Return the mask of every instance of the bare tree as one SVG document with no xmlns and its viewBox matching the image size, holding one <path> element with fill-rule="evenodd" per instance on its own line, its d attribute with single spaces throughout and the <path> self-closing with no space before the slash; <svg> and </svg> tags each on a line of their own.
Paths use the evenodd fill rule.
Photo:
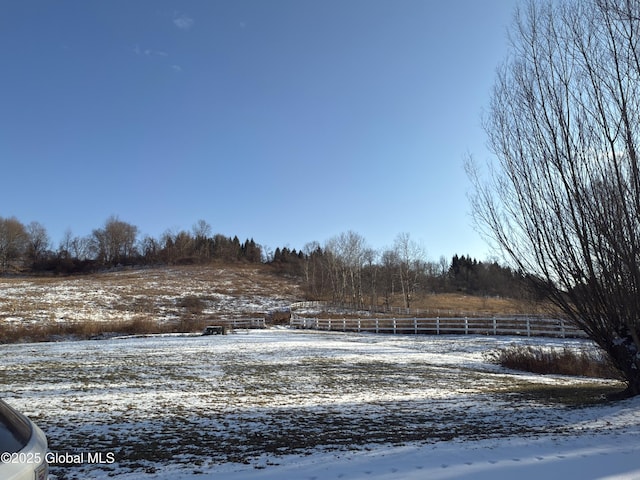
<svg viewBox="0 0 640 480">
<path fill-rule="evenodd" d="M 76 259 L 83 261 L 90 258 L 91 250 L 91 241 L 90 237 L 86 236 L 84 237 L 76 236 L 71 239 L 70 247 L 72 256 Z"/>
<path fill-rule="evenodd" d="M 210 239 L 212 230 L 210 225 L 204 220 L 200 219 L 192 228 L 195 254 L 198 256 L 201 261 L 207 261 L 211 259 L 213 243 Z"/>
<path fill-rule="evenodd" d="M 160 241 L 153 237 L 149 235 L 145 235 L 141 242 L 140 249 L 141 249 L 141 253 L 145 260 L 145 263 L 150 264 L 158 263 L 160 260 L 161 245 Z"/>
<path fill-rule="evenodd" d="M 361 307 L 363 304 L 363 296 L 362 273 L 366 258 L 366 253 L 369 249 L 363 236 L 352 231 L 340 235 L 339 237 L 342 248 L 342 254 L 348 278 L 351 302 L 355 307 Z"/>
<path fill-rule="evenodd" d="M 325 267 L 331 285 L 332 297 L 334 301 L 345 302 L 347 295 L 347 277 L 346 270 L 342 256 L 341 248 L 341 244 L 338 236 L 331 238 L 325 242 L 324 253 L 324 259 Z"/>
<path fill-rule="evenodd" d="M 398 273 L 403 297 L 404 307 L 408 310 L 417 285 L 417 280 L 420 275 L 423 264 L 423 258 L 424 254 L 422 249 L 415 241 L 411 240 L 409 233 L 401 233 L 396 238 L 394 242 L 394 249 L 398 265 Z"/>
<path fill-rule="evenodd" d="M 71 257 L 71 244 L 73 236 L 71 229 L 66 229 L 60 242 L 58 248 L 58 257 L 61 258 L 67 259 Z"/>
<path fill-rule="evenodd" d="M 44 258 L 50 247 L 51 242 L 45 227 L 38 222 L 35 221 L 28 224 L 25 230 L 27 238 L 26 247 L 26 254 L 29 260 L 35 265 Z"/>
<path fill-rule="evenodd" d="M 83 237 L 73 236 L 71 229 L 67 229 L 64 233 L 63 238 L 62 238 L 58 247 L 58 258 L 67 259 L 73 258 L 79 260 L 87 260 L 91 255 L 92 240 L 88 237 Z"/>
<path fill-rule="evenodd" d="M 352 231 L 348 231 L 331 238 L 325 244 L 325 257 L 334 292 L 334 299 L 341 301 L 347 301 L 354 306 L 361 306 L 363 302 L 362 281 L 362 272 L 366 259 L 367 246 L 364 237 Z"/>
<path fill-rule="evenodd" d="M 369 305 L 373 306 L 377 305 L 378 297 L 378 269 L 376 263 L 378 252 L 372 248 L 366 248 L 363 253 L 363 259 L 365 264 L 365 268 L 363 278 L 363 295 L 368 292 L 369 296 Z"/>
<path fill-rule="evenodd" d="M 624 376 L 628 386 L 624 395 L 640 395 L 640 167 L 638 161 L 638 144 L 640 129 L 640 2 L 624 0 L 576 0 L 560 3 L 531 1 L 524 9 L 517 11 L 511 33 L 511 54 L 499 70 L 485 127 L 496 161 L 487 179 L 471 161 L 466 167 L 476 187 L 471 201 L 478 225 L 516 267 L 532 277 L 555 304 L 605 351 Z"/>
<path fill-rule="evenodd" d="M 386 308 L 390 307 L 396 291 L 396 276 L 397 267 L 399 263 L 399 259 L 396 251 L 392 249 L 387 249 L 382 252 L 380 259 L 380 271 L 381 283 L 383 291 L 384 304 Z"/>
<path fill-rule="evenodd" d="M 138 227 L 122 221 L 113 215 L 105 223 L 104 228 L 94 230 L 92 236 L 92 245 L 98 261 L 106 265 L 114 265 L 129 260 L 134 254 Z"/>
<path fill-rule="evenodd" d="M 21 259 L 25 252 L 27 241 L 27 236 L 25 226 L 14 217 L 8 218 L 4 218 L 0 217 L 0 271 L 6 271 L 11 262 L 17 261 Z"/>
<path fill-rule="evenodd" d="M 311 296 L 313 298 L 317 298 L 323 293 L 324 281 L 324 273 L 322 261 L 323 257 L 323 252 L 319 243 L 315 241 L 304 244 L 303 251 L 304 256 L 303 259 L 302 270 L 304 277 L 307 291 Z"/>
</svg>

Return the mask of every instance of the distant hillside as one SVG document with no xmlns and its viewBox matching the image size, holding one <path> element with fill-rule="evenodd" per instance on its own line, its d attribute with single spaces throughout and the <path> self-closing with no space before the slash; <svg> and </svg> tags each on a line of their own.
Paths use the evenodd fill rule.
<svg viewBox="0 0 640 480">
<path fill-rule="evenodd" d="M 270 267 L 261 264 L 245 265 L 238 264 L 227 266 L 181 266 L 139 269 L 126 269 L 107 273 L 66 277 L 18 277 L 0 278 L 0 321 L 3 325 L 0 341 L 47 338 L 46 332 L 87 336 L 110 330 L 141 332 L 198 330 L 211 320 L 244 317 L 261 317 L 270 309 L 286 306 L 303 298 L 299 287 L 295 282 L 285 277 L 273 275 Z"/>
<path fill-rule="evenodd" d="M 88 338 L 102 335 L 106 332 L 135 333 L 187 332 L 200 331 L 205 325 L 228 319 L 264 317 L 267 312 L 289 306 L 291 303 L 306 299 L 303 279 L 275 273 L 276 269 L 269 265 L 236 263 L 227 265 L 180 266 L 134 269 L 122 269 L 105 273 L 64 277 L 0 277 L 0 342 L 31 341 L 70 338 Z M 449 293 L 437 294 L 417 293 L 412 300 L 411 314 L 430 316 L 534 313 L 539 310 L 539 305 L 520 300 Z M 398 294 L 390 298 L 390 306 L 402 307 L 403 297 Z M 341 315 L 353 315 L 357 313 L 341 312 Z"/>
</svg>

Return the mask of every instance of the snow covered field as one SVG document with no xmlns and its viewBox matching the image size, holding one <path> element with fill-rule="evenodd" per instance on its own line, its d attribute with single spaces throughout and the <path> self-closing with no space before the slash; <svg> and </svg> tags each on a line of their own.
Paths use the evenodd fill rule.
<svg viewBox="0 0 640 480">
<path fill-rule="evenodd" d="M 486 352 L 517 342 L 588 348 L 588 342 L 573 340 L 464 336 L 397 336 L 297 331 L 274 329 L 212 337 L 170 336 L 0 346 L 0 396 L 32 418 L 46 432 L 55 460 L 50 467 L 53 479 L 202 479 L 403 478 L 407 479 L 500 478 L 640 478 L 640 401 L 608 403 L 601 399 L 602 393 L 621 387 L 613 382 L 555 376 L 539 376 L 508 371 L 486 362 Z"/>
</svg>

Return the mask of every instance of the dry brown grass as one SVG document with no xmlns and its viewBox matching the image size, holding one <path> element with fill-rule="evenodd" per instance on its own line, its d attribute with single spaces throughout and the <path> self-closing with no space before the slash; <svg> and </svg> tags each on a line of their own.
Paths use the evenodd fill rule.
<svg viewBox="0 0 640 480">
<path fill-rule="evenodd" d="M 16 324 L 4 326 L 0 333 L 0 343 L 20 343 L 63 340 L 64 339 L 83 339 L 100 338 L 113 335 L 132 335 L 175 332 L 176 328 L 167 324 L 161 324 L 150 319 L 140 318 L 130 320 L 99 322 L 86 321 L 82 322 L 46 322 L 35 324 Z"/>
<path fill-rule="evenodd" d="M 533 346 L 514 345 L 510 347 L 493 352 L 489 357 L 491 361 L 507 368 L 541 374 L 551 374 L 572 375 L 601 378 L 621 379 L 620 374 L 611 364 L 603 352 L 575 351 L 569 348 L 555 349 Z"/>
<path fill-rule="evenodd" d="M 454 314 L 457 312 L 462 312 L 471 316 L 483 316 L 519 314 L 546 313 L 547 308 L 543 305 L 527 301 L 501 297 L 485 297 L 468 295 L 456 293 L 445 293 L 420 296 L 414 300 L 412 308 L 416 309 L 435 310 L 440 310 L 444 316 L 448 312 Z"/>
<path fill-rule="evenodd" d="M 412 298 L 408 315 L 452 317 L 469 316 L 484 316 L 530 314 L 542 314 L 553 315 L 552 308 L 548 305 L 525 300 L 501 297 L 492 297 L 468 295 L 460 293 L 441 293 L 437 294 L 419 294 Z M 395 295 L 390 302 L 393 307 L 404 307 L 402 295 Z"/>
</svg>

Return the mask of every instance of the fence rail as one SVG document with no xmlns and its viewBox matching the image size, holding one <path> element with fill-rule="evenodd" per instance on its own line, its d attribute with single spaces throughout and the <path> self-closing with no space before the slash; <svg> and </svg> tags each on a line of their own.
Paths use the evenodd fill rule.
<svg viewBox="0 0 640 480">
<path fill-rule="evenodd" d="M 417 317 L 419 318 L 424 317 L 479 317 L 488 313 L 479 311 L 444 308 L 408 308 L 396 306 L 370 305 L 355 305 L 351 303 L 344 302 L 314 301 L 305 301 L 301 302 L 296 302 L 290 305 L 290 311 L 292 316 L 297 317 L 306 315 L 305 310 L 321 310 L 326 312 L 331 311 L 368 312 L 372 314 L 378 314 Z"/>
<path fill-rule="evenodd" d="M 232 329 L 259 329 L 266 328 L 265 322 L 265 318 L 240 318 L 238 319 L 230 319 L 218 320 L 212 321 L 212 324 L 219 325 L 223 325 L 228 328 Z"/>
<path fill-rule="evenodd" d="M 344 318 L 340 319 L 300 318 L 291 318 L 290 325 L 295 328 L 321 330 L 402 334 L 467 334 L 484 335 L 539 336 L 569 338 L 587 338 L 586 333 L 561 319 L 557 319 L 531 316 L 513 316 L 509 317 L 487 317 L 479 318 L 475 317 L 417 318 Z"/>
</svg>

